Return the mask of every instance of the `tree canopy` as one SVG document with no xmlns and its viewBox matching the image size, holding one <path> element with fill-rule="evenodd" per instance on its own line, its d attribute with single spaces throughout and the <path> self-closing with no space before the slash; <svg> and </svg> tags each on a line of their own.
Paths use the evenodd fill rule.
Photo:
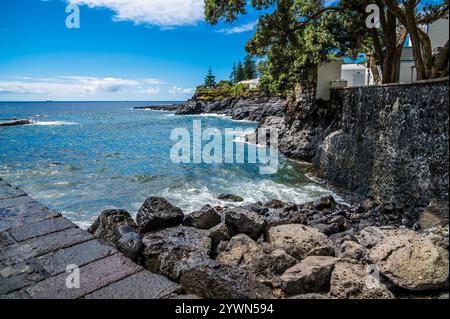
<svg viewBox="0 0 450 319">
<path fill-rule="evenodd" d="M 216 79 L 212 71 L 212 69 L 213 68 L 209 67 L 207 75 L 205 78 L 204 82 L 204 86 L 212 88 L 212 87 L 216 86 Z"/>
<path fill-rule="evenodd" d="M 448 16 L 448 0 L 444 0 L 441 4 L 430 3 L 424 6 L 417 0 L 336 0 L 333 5 L 327 5 L 328 1 L 312 0 L 205 0 L 205 16 L 208 23 L 230 22 L 247 13 L 247 5 L 251 6 L 262 13 L 257 24 L 256 32 L 246 45 L 249 54 L 267 58 L 260 66 L 262 72 L 260 85 L 266 90 L 272 93 L 290 90 L 296 83 L 309 82 L 315 79 L 318 64 L 342 57 L 350 57 L 355 58 L 358 53 L 365 53 L 377 82 L 391 83 L 397 80 L 402 49 L 405 41 L 410 33 L 416 63 L 418 79 L 432 78 L 448 74 L 448 43 L 438 54 L 432 55 L 429 36 L 421 30 L 420 25 L 433 22 L 440 18 Z M 369 4 L 376 4 L 380 9 L 380 28 L 368 28 L 366 24 L 367 14 L 366 9 Z M 379 74 L 377 65 L 381 66 L 381 74 Z"/>
</svg>

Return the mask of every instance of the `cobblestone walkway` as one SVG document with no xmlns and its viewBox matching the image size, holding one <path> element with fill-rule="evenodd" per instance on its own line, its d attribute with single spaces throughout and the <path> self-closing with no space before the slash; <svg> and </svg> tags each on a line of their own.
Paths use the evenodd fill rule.
<svg viewBox="0 0 450 319">
<path fill-rule="evenodd" d="M 164 277 L 145 270 L 125 257 L 114 248 L 103 243 L 65 218 L 34 200 L 21 190 L 9 184 L 0 177 L 0 299 L 8 298 L 65 299 L 83 298 L 106 299 L 154 299 L 170 297 L 180 290 L 179 286 Z M 69 265 L 78 265 L 80 275 L 80 288 L 68 288 L 66 282 L 69 275 L 65 268 Z"/>
</svg>

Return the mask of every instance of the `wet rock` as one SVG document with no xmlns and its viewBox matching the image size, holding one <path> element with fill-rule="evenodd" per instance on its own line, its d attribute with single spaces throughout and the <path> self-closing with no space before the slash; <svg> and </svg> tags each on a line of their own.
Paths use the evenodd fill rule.
<svg viewBox="0 0 450 319">
<path fill-rule="evenodd" d="M 109 210 L 106 210 L 101 213 L 93 224 L 88 230 L 89 233 L 102 240 L 110 244 L 115 245 L 120 238 L 121 238 L 123 234 L 121 230 L 118 229 L 122 226 L 128 226 L 129 231 L 137 231 L 137 226 L 136 224 L 127 211 L 118 209 L 113 209 Z M 121 229 L 126 229 L 122 227 Z"/>
<path fill-rule="evenodd" d="M 438 289 L 443 287 L 448 280 L 449 272 L 449 258 L 448 251 L 434 245 L 431 241 L 411 230 L 408 229 L 386 230 L 384 239 L 375 246 L 369 253 L 369 257 L 379 268 L 381 273 L 393 282 L 396 286 L 413 291 L 420 291 Z"/>
<path fill-rule="evenodd" d="M 127 257 L 135 261 L 139 261 L 140 255 L 142 251 L 142 242 L 140 234 L 137 231 L 137 226 L 126 211 L 120 210 L 110 210 L 102 213 L 97 220 L 89 230 L 95 236 L 96 236 L 105 242 L 115 247 Z"/>
<path fill-rule="evenodd" d="M 137 261 L 140 257 L 143 247 L 141 236 L 132 228 L 126 225 L 123 225 L 118 228 L 121 235 L 115 246 L 127 257 L 133 260 Z"/>
<path fill-rule="evenodd" d="M 274 199 L 266 203 L 264 206 L 268 208 L 277 209 L 282 208 L 286 205 L 285 204 L 283 201 Z"/>
<path fill-rule="evenodd" d="M 155 273 L 159 273 L 168 277 L 173 280 L 177 281 L 183 272 L 193 267 L 197 267 L 205 262 L 209 261 L 209 257 L 211 244 L 211 240 L 208 236 L 207 232 L 190 227 L 180 226 L 181 227 L 170 228 L 146 234 L 143 239 L 144 249 L 143 253 L 144 259 L 144 264 L 146 268 Z"/>
<path fill-rule="evenodd" d="M 270 228 L 268 232 L 268 240 L 276 249 L 282 249 L 295 258 L 300 260 L 308 256 L 329 256 L 334 254 L 333 244 L 329 238 L 315 229 L 307 226 L 296 224 L 290 225 L 283 225 Z"/>
<path fill-rule="evenodd" d="M 321 211 L 328 209 L 328 210 L 332 210 L 336 207 L 336 203 L 333 197 L 331 196 L 326 196 L 328 197 L 323 197 L 316 201 L 316 202 L 308 204 L 307 205 L 308 208 L 316 210 Z"/>
<path fill-rule="evenodd" d="M 331 275 L 337 259 L 333 257 L 321 256 L 311 256 L 302 260 L 301 262 L 290 268 L 281 276 L 283 291 L 289 294 L 300 294 L 317 292 L 325 290 L 329 288 Z"/>
<path fill-rule="evenodd" d="M 33 124 L 33 122 L 29 120 L 9 120 L 11 121 L 4 122 L 0 122 L 0 127 L 13 126 L 17 126 Z"/>
<path fill-rule="evenodd" d="M 330 286 L 330 296 L 335 298 L 344 299 L 393 299 L 394 295 L 390 292 L 384 284 L 371 275 L 369 274 L 370 269 L 364 265 L 345 262 L 336 263 L 331 277 Z"/>
<path fill-rule="evenodd" d="M 215 226 L 221 222 L 221 216 L 217 213 L 216 209 L 210 206 L 211 205 L 206 205 L 199 211 L 194 212 L 189 215 L 185 217 L 182 223 L 185 226 L 194 227 L 200 229 L 209 229 Z"/>
<path fill-rule="evenodd" d="M 195 294 L 207 299 L 269 299 L 273 298 L 271 289 L 259 282 L 257 278 L 249 272 L 239 268 L 221 264 L 211 261 L 210 263 L 199 266 L 200 267 L 191 268 L 183 273 L 180 283 L 185 292 L 189 294 Z"/>
<path fill-rule="evenodd" d="M 336 224 L 326 224 L 321 223 L 311 226 L 316 229 L 322 233 L 328 236 L 338 233 L 340 231 L 340 227 Z"/>
<path fill-rule="evenodd" d="M 145 201 L 143 205 L 139 210 L 136 217 L 139 228 L 142 233 L 145 233 L 153 230 L 166 228 L 173 227 L 180 225 L 184 219 L 184 215 L 181 209 L 172 205 L 166 200 L 163 198 L 154 197 L 150 197 Z"/>
<path fill-rule="evenodd" d="M 221 194 L 216 197 L 220 200 L 228 201 L 233 202 L 243 202 L 244 200 L 243 198 L 237 195 L 229 194 Z"/>
<path fill-rule="evenodd" d="M 265 231 L 266 225 L 266 221 L 262 217 L 255 213 L 245 209 L 241 208 L 234 208 L 226 211 L 225 214 L 225 223 L 228 229 L 229 234 L 232 236 L 239 234 L 245 234 L 252 238 L 252 239 L 257 240 L 261 234 Z"/>
<path fill-rule="evenodd" d="M 211 258 L 215 259 L 219 253 L 225 249 L 227 243 L 230 239 L 231 237 L 228 232 L 228 229 L 224 222 L 222 222 L 210 229 L 208 233 L 211 240 Z"/>
</svg>

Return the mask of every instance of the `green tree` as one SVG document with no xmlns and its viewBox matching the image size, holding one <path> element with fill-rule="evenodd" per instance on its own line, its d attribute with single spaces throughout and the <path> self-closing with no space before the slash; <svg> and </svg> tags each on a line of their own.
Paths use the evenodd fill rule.
<svg viewBox="0 0 450 319">
<path fill-rule="evenodd" d="M 448 70 L 448 42 L 437 56 L 433 56 L 428 35 L 419 28 L 421 24 L 430 23 L 448 15 L 448 0 L 441 1 L 445 4 L 429 4 L 425 7 L 418 0 L 341 0 L 332 2 L 319 0 L 253 0 L 249 3 L 255 10 L 266 11 L 270 8 L 270 13 L 264 13 L 259 20 L 256 32 L 246 45 L 247 52 L 262 57 L 266 56 L 267 60 L 264 64 L 264 72 L 261 77 L 261 82 L 270 84 L 272 89 L 283 90 L 291 88 L 294 84 L 312 80 L 318 64 L 340 57 L 356 57 L 359 52 L 365 53 L 376 79 L 385 83 L 396 82 L 398 74 L 402 49 L 408 34 L 411 34 L 419 79 L 445 75 Z M 220 21 L 232 22 L 240 15 L 247 13 L 246 1 L 222 0 L 205 0 L 205 15 L 208 22 L 215 24 Z M 366 9 L 369 4 L 376 4 L 380 9 L 380 28 L 367 28 L 366 23 L 367 16 Z M 377 64 L 381 69 L 381 75 L 378 71 Z"/>
<path fill-rule="evenodd" d="M 207 87 L 211 88 L 216 86 L 216 82 L 215 77 L 212 71 L 212 69 L 213 68 L 209 67 L 207 75 L 205 78 L 204 82 L 204 86 Z"/>
<path fill-rule="evenodd" d="M 237 83 L 236 79 L 237 73 L 237 69 L 236 64 L 234 61 L 232 71 L 230 75 L 230 82 L 233 84 Z"/>
<path fill-rule="evenodd" d="M 244 70 L 244 77 L 246 80 L 255 79 L 257 76 L 257 70 L 256 63 L 253 57 L 249 54 L 245 57 L 243 66 Z"/>
<path fill-rule="evenodd" d="M 237 66 L 236 79 L 236 83 L 240 82 L 241 81 L 245 80 L 245 72 L 242 64 L 241 61 L 239 61 Z"/>
</svg>

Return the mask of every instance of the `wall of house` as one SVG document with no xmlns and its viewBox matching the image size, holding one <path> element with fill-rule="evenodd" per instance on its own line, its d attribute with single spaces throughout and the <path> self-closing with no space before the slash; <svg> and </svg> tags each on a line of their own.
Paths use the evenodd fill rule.
<svg viewBox="0 0 450 319">
<path fill-rule="evenodd" d="M 371 85 L 373 84 L 373 77 L 371 72 L 367 68 L 362 65 L 354 64 L 343 64 L 341 72 L 341 80 L 347 81 L 348 87 L 358 86 Z"/>
<path fill-rule="evenodd" d="M 445 207 L 448 217 L 449 139 L 448 131 L 449 127 L 449 79 L 420 82 L 404 85 L 372 86 L 331 90 L 330 108 L 342 108 L 340 122 L 325 139 L 316 153 L 314 164 L 325 178 L 347 190 L 382 201 L 388 201 L 400 206 L 408 206 L 412 211 L 436 202 Z"/>
<path fill-rule="evenodd" d="M 443 47 L 449 39 L 449 20 L 447 19 L 441 19 L 437 21 L 428 26 L 428 33 L 432 44 L 432 48 L 434 49 L 438 47 Z"/>
<path fill-rule="evenodd" d="M 341 80 L 341 73 L 342 61 L 334 61 L 332 62 L 320 65 L 318 69 L 317 91 L 316 95 L 317 99 L 329 100 L 330 96 L 330 87 L 333 80 Z"/>
</svg>

